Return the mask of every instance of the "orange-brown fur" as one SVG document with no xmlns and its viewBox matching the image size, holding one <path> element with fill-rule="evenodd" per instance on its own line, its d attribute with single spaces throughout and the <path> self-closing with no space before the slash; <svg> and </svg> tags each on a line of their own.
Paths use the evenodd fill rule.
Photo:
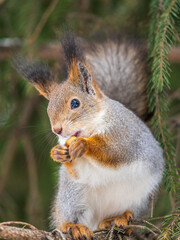
<svg viewBox="0 0 180 240">
<path fill-rule="evenodd" d="M 57 145 L 51 149 L 50 155 L 53 160 L 60 163 L 64 164 L 69 172 L 73 178 L 77 178 L 77 176 L 76 172 L 74 168 L 74 162 L 69 158 L 66 157 L 69 155 L 69 152 L 68 152 L 66 147 L 63 147 L 59 145 Z M 60 156 L 60 158 L 57 158 L 57 156 Z"/>
<path fill-rule="evenodd" d="M 68 162 L 64 163 L 64 164 L 66 168 L 73 178 L 77 178 L 77 173 L 76 173 L 74 164 L 71 160 L 71 162 Z"/>
<path fill-rule="evenodd" d="M 75 140 L 77 145 L 82 148 L 84 149 L 83 152 L 85 156 L 90 157 L 90 158 L 92 161 L 96 161 L 98 164 L 103 166 L 103 165 L 110 168 L 117 168 L 119 165 L 119 159 L 116 158 L 107 146 L 107 143 L 110 138 L 112 138 L 112 136 L 99 136 L 98 135 L 88 138 L 82 138 L 80 137 Z M 123 159 L 122 157 L 121 162 L 123 163 L 127 159 Z M 73 144 L 73 143 L 74 142 L 70 143 Z M 73 157 L 76 158 L 76 156 Z"/>
<path fill-rule="evenodd" d="M 108 139 L 108 137 L 93 136 L 94 137 L 87 138 L 77 137 L 79 138 L 73 137 L 72 137 L 66 141 L 66 146 L 67 146 L 69 150 L 68 154 L 70 155 L 70 159 L 68 161 L 64 155 L 65 154 L 59 151 L 58 153 L 62 160 L 60 161 L 59 159 L 59 162 L 63 163 L 66 167 L 69 172 L 73 177 L 77 178 L 76 167 L 77 161 L 74 161 L 75 159 L 83 156 L 84 155 L 93 161 L 96 161 L 99 165 L 103 165 L 110 168 L 116 168 L 119 166 L 118 162 L 119 164 L 118 158 L 115 157 L 111 151 L 110 153 L 108 149 L 106 146 L 106 142 Z M 56 147 L 60 146 L 58 145 L 51 150 L 51 157 L 54 161 L 58 161 L 54 158 L 54 152 L 56 152 Z M 121 162 L 123 163 L 126 159 L 121 158 Z"/>
<path fill-rule="evenodd" d="M 119 167 L 119 159 L 116 158 L 118 157 L 114 155 L 113 150 L 111 153 L 110 150 L 107 146 L 108 146 L 108 141 L 114 137 L 109 135 L 107 136 L 94 136 L 87 139 L 87 153 L 86 151 L 87 156 L 93 157 L 92 158 L 93 160 L 98 162 L 101 165 L 103 165 L 110 168 L 115 168 Z M 122 155 L 121 162 L 121 163 L 125 162 L 126 159 Z"/>
<path fill-rule="evenodd" d="M 77 64 L 78 63 L 77 59 L 73 59 L 71 66 L 69 70 L 69 72 L 68 81 L 71 82 L 69 81 L 73 82 L 74 85 L 78 85 L 79 83 L 79 72 Z"/>
<path fill-rule="evenodd" d="M 72 62 L 69 70 L 68 83 L 76 86 L 79 86 L 79 79 L 80 75 L 78 67 L 78 61 L 79 60 L 75 59 L 74 58 Z M 100 98 L 102 97 L 102 93 L 98 86 L 97 85 L 94 79 L 92 79 L 92 84 L 96 91 L 97 96 Z M 93 75 L 89 66 L 84 62 L 83 63 L 83 64 L 88 70 L 91 75 L 92 77 Z"/>
</svg>

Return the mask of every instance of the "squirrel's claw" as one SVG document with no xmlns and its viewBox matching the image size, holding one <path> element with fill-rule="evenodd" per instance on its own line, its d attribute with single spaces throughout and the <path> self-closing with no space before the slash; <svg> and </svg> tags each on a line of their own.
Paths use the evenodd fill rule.
<svg viewBox="0 0 180 240">
<path fill-rule="evenodd" d="M 51 151 L 50 155 L 53 160 L 57 162 L 63 163 L 71 161 L 68 148 L 65 146 L 56 145 L 56 146 L 51 149 Z"/>
<path fill-rule="evenodd" d="M 75 224 L 67 223 L 62 227 L 61 226 L 61 230 L 66 233 L 69 233 L 72 237 L 75 240 L 84 239 L 89 240 L 93 239 L 93 233 L 87 226 L 79 224 Z"/>
<path fill-rule="evenodd" d="M 100 223 L 98 227 L 100 230 L 103 229 L 109 229 L 112 225 L 113 227 L 113 225 L 117 227 L 122 228 L 125 226 L 126 226 L 132 221 L 133 217 L 133 216 L 132 212 L 131 212 L 127 210 L 128 211 L 126 211 L 120 216 L 115 217 L 107 219 L 106 219 Z M 130 235 L 132 233 L 132 229 L 130 227 L 127 231 L 126 229 L 126 234 Z"/>
</svg>

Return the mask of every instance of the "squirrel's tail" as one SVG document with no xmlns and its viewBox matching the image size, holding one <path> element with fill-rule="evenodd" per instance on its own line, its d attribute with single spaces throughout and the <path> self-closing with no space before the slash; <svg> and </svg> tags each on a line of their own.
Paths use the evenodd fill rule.
<svg viewBox="0 0 180 240">
<path fill-rule="evenodd" d="M 106 42 L 97 44 L 91 49 L 91 48 L 85 51 L 85 56 L 87 61 L 91 68 L 94 75 L 96 81 L 103 92 L 109 97 L 120 102 L 137 114 L 141 119 L 146 120 L 148 116 L 147 109 L 147 93 L 146 88 L 148 76 L 147 65 L 147 51 L 145 47 L 139 44 L 129 40 L 125 39 L 120 41 L 118 40 L 107 40 Z"/>
</svg>

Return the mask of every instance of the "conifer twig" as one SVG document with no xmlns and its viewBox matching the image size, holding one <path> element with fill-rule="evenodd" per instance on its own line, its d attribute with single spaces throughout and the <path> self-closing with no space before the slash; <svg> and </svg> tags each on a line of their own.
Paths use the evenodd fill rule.
<svg viewBox="0 0 180 240">
<path fill-rule="evenodd" d="M 146 220 L 142 220 L 142 222 L 147 224 L 154 228 L 160 233 L 161 233 L 160 227 L 159 229 L 156 225 L 155 225 Z"/>
<path fill-rule="evenodd" d="M 154 193 L 152 193 L 151 198 L 151 211 L 150 216 L 153 217 L 154 205 Z"/>
<path fill-rule="evenodd" d="M 51 13 L 52 13 L 56 6 L 59 0 L 55 0 L 51 1 L 51 2 L 49 6 L 42 17 L 40 21 L 36 27 L 30 39 L 29 40 L 28 44 L 31 45 L 33 44 L 39 35 L 47 21 Z"/>
<path fill-rule="evenodd" d="M 108 239 L 111 240 L 113 239 L 113 235 L 114 227 L 116 226 L 113 225 L 110 230 L 109 237 Z"/>
<path fill-rule="evenodd" d="M 166 170 L 164 176 L 165 181 L 167 189 L 176 192 L 177 183 L 180 179 L 178 175 L 176 163 L 175 158 L 175 153 L 170 134 L 167 125 L 164 120 L 167 112 L 167 102 L 166 98 L 165 89 L 170 86 L 170 69 L 168 59 L 168 53 L 172 47 L 174 43 L 174 34 L 173 36 L 174 25 L 173 24 L 178 16 L 178 0 L 172 0 L 167 1 L 157 0 L 151 0 L 151 12 L 153 16 L 150 31 L 150 48 L 151 68 L 151 77 L 149 83 L 149 106 L 154 113 L 152 120 L 152 128 L 154 131 L 155 135 L 162 145 L 163 146 L 166 159 Z"/>
<path fill-rule="evenodd" d="M 161 134 L 164 147 L 166 158 L 168 161 L 170 173 L 171 175 L 171 167 L 169 163 L 170 159 L 168 152 L 167 146 L 163 130 L 162 129 L 162 120 L 159 108 L 159 98 L 158 94 L 157 87 L 155 89 L 157 113 L 159 124 L 159 126 Z M 162 41 L 160 48 L 160 81 L 163 82 L 163 73 L 164 69 L 163 67 L 165 43 L 165 37 Z M 169 6 L 166 12 L 166 17 L 164 21 L 165 26 L 163 31 L 164 31 L 163 35 L 165 36 L 167 31 L 168 25 L 167 20 L 169 16 L 170 12 L 174 6 L 177 1 L 178 0 L 173 0 Z"/>
<path fill-rule="evenodd" d="M 162 240 L 166 239 L 170 239 L 171 235 L 173 232 L 174 224 L 175 226 L 177 219 L 179 222 L 180 216 L 180 212 L 179 214 L 175 214 L 173 218 L 171 219 L 170 223 L 166 226 L 162 232 L 162 234 L 161 234 L 159 239 L 163 239 Z"/>
<path fill-rule="evenodd" d="M 158 217 L 148 218 L 147 221 L 161 220 L 164 220 L 166 216 L 162 216 Z"/>
<path fill-rule="evenodd" d="M 124 229 L 128 229 L 133 228 L 137 229 L 146 230 L 150 232 L 151 233 L 156 237 L 159 235 L 156 233 L 148 227 L 147 226 L 139 225 L 131 225 L 133 224 L 125 226 L 124 225 Z"/>
</svg>

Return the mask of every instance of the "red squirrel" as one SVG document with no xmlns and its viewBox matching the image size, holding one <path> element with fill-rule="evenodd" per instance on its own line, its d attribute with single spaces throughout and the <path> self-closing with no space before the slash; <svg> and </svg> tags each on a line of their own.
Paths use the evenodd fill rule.
<svg viewBox="0 0 180 240">
<path fill-rule="evenodd" d="M 68 77 L 64 82 L 60 82 L 51 72 L 48 66 L 43 66 L 38 62 L 30 64 L 21 59 L 17 59 L 14 65 L 18 72 L 26 79 L 45 97 L 49 100 L 47 112 L 50 120 L 52 131 L 59 137 L 59 144 L 51 150 L 51 156 L 53 160 L 61 163 L 59 174 L 58 187 L 52 210 L 52 218 L 53 226 L 72 235 L 73 239 L 92 239 L 94 230 L 107 228 L 114 224 L 118 227 L 127 225 L 133 216 L 138 217 L 149 208 L 150 197 L 158 188 L 162 178 L 164 164 L 163 151 L 147 126 L 140 118 L 144 118 L 147 110 L 146 93 L 147 69 L 144 50 L 132 42 L 113 40 L 108 40 L 101 44 L 96 44 L 92 51 L 87 49 L 83 50 L 73 34 L 67 31 L 61 39 L 61 44 L 64 51 L 68 73 Z"/>
</svg>

